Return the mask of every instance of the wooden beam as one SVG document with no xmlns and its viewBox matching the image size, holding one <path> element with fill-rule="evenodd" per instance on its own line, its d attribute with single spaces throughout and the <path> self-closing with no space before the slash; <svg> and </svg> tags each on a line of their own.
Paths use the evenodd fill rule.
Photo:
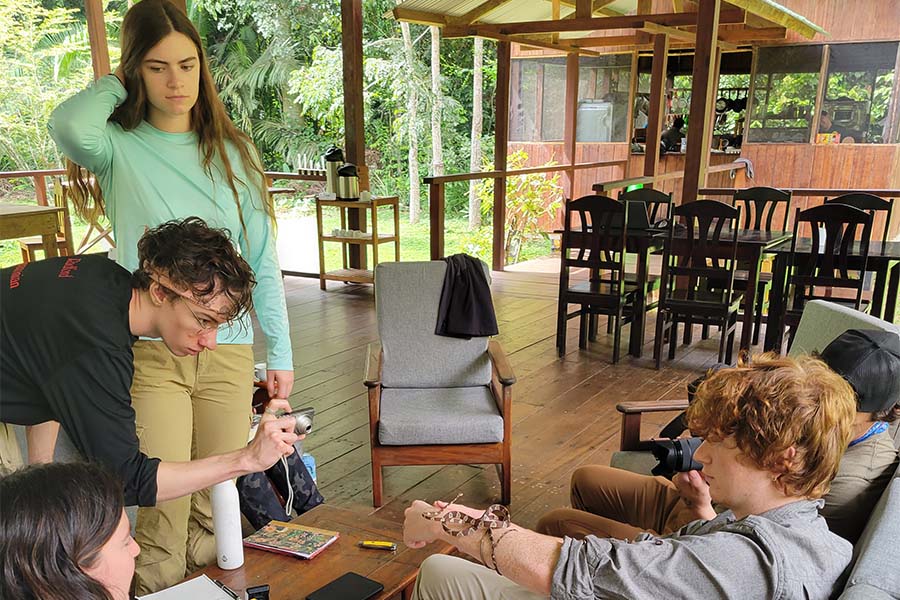
<svg viewBox="0 0 900 600">
<path fill-rule="evenodd" d="M 419 24 L 441 26 L 447 25 L 449 21 L 446 15 L 410 9 L 399 6 L 393 9 L 393 15 L 396 20 Z"/>
<path fill-rule="evenodd" d="M 555 50 L 570 53 L 574 53 L 595 56 L 599 56 L 598 52 L 584 49 L 565 43 L 554 43 L 536 39 L 530 36 L 511 36 L 499 34 L 493 34 L 489 36 L 483 36 L 497 41 L 515 43 L 522 45 Z"/>
<path fill-rule="evenodd" d="M 716 46 L 716 34 L 719 23 L 721 0 L 700 0 L 697 16 L 697 37 L 693 65 L 691 99 L 688 126 L 688 141 L 684 172 L 682 195 L 682 203 L 692 202 L 697 199 L 698 189 L 705 184 L 705 173 L 709 158 L 709 147 L 707 141 L 710 137 L 713 96 L 717 85 L 715 74 L 717 57 Z"/>
<path fill-rule="evenodd" d="M 579 71 L 579 57 L 574 54 L 568 54 L 566 62 L 566 80 L 564 112 L 564 138 L 563 142 L 564 162 L 569 166 L 576 164 L 576 141 Z M 564 189 L 569 199 L 575 199 L 575 181 L 576 175 L 574 171 L 564 171 Z"/>
<path fill-rule="evenodd" d="M 509 131 L 509 102 L 510 88 L 511 46 L 510 42 L 500 42 L 497 46 L 497 73 L 495 97 L 495 131 L 494 170 L 505 172 L 507 168 L 507 158 Z M 493 232 L 493 243 L 492 262 L 493 270 L 501 271 L 505 268 L 506 182 L 504 175 L 494 179 Z"/>
<path fill-rule="evenodd" d="M 485 16 L 489 13 L 510 1 L 511 0 L 487 0 L 469 11 L 460 17 L 450 19 L 451 24 L 472 24 Z"/>
<path fill-rule="evenodd" d="M 638 36 L 634 35 L 626 36 L 589 37 L 567 40 L 563 43 L 578 48 L 624 46 L 634 46 L 638 45 Z"/>
<path fill-rule="evenodd" d="M 504 34 L 508 35 L 542 33 L 590 31 L 617 29 L 639 29 L 649 22 L 672 26 L 694 25 L 696 21 L 696 13 L 666 13 L 647 15 L 629 15 L 613 17 L 595 17 L 588 19 L 568 19 L 512 23 L 490 24 L 480 24 L 469 26 L 465 35 L 482 35 L 489 38 L 493 34 Z M 743 23 L 744 11 L 735 9 L 721 10 L 720 23 Z"/>
<path fill-rule="evenodd" d="M 575 18 L 590 18 L 593 14 L 593 5 L 592 0 L 577 0 L 575 3 L 576 12 L 575 10 Z"/>
<path fill-rule="evenodd" d="M 110 62 L 107 38 L 106 33 L 102 0 L 85 0 L 85 11 L 91 54 L 92 66 L 95 79 L 112 73 Z"/>
<path fill-rule="evenodd" d="M 685 40 L 689 42 L 696 42 L 696 33 L 662 25 L 650 22 L 644 25 L 640 30 L 653 34 L 657 34 L 666 35 L 672 38 Z"/>
<path fill-rule="evenodd" d="M 359 186 L 361 191 L 369 189 L 368 172 L 365 162 L 365 143 L 363 85 L 362 0 L 341 0 L 341 5 L 344 113 L 345 127 L 345 156 L 347 161 L 358 166 L 360 178 Z M 365 245 L 350 244 L 350 266 L 354 268 L 365 268 L 366 262 Z M 362 231 L 366 229 L 365 217 L 360 218 L 360 209 L 350 209 L 348 213 L 348 228 Z"/>
<path fill-rule="evenodd" d="M 730 4 L 745 10 L 749 13 L 759 16 L 766 20 L 797 32 L 810 40 L 818 33 L 826 34 L 826 31 L 799 14 L 770 0 L 729 0 Z"/>
<path fill-rule="evenodd" d="M 762 40 L 776 40 L 785 38 L 787 30 L 783 27 L 770 27 L 758 29 L 753 28 L 733 29 L 720 29 L 719 34 L 719 39 L 723 41 L 735 43 Z"/>
<path fill-rule="evenodd" d="M 654 35 L 654 51 L 652 59 L 650 109 L 646 133 L 644 168 L 643 175 L 651 177 L 656 177 L 660 153 L 660 139 L 664 119 L 665 101 L 665 91 L 667 67 L 667 61 L 669 49 L 669 37 L 664 34 Z"/>
<path fill-rule="evenodd" d="M 187 15 L 187 11 L 186 0 L 170 0 L 173 4 L 179 8 Z"/>
</svg>

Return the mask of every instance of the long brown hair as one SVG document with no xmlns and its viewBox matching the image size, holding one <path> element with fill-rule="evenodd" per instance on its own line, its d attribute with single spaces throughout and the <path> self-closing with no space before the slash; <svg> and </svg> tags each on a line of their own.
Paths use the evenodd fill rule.
<svg viewBox="0 0 900 600">
<path fill-rule="evenodd" d="M 186 36 L 196 45 L 200 66 L 199 96 L 191 111 L 191 128 L 197 133 L 203 154 L 203 167 L 211 178 L 213 168 L 220 168 L 214 161 L 219 160 L 227 182 L 233 193 L 242 229 L 246 230 L 238 195 L 237 184 L 249 189 L 251 184 L 235 176 L 226 149 L 226 142 L 230 142 L 238 150 L 246 176 L 258 180 L 253 183 L 260 191 L 264 209 L 274 224 L 274 204 L 268 192 L 267 180 L 258 155 L 249 136 L 235 126 L 231 120 L 217 92 L 207 61 L 199 33 L 185 14 L 168 0 L 141 0 L 129 9 L 124 18 L 121 30 L 122 51 L 120 65 L 125 79 L 124 84 L 128 94 L 126 100 L 114 111 L 109 120 L 117 123 L 126 131 L 134 129 L 146 118 L 148 103 L 141 73 L 141 66 L 147 53 L 164 38 L 175 31 Z M 67 159 L 67 175 L 71 183 L 70 194 L 76 213 L 87 219 L 106 212 L 105 203 L 98 182 L 91 180 L 89 171 Z"/>
<path fill-rule="evenodd" d="M 83 569 L 95 566 L 101 549 L 113 535 L 120 521 L 124 504 L 122 482 L 100 465 L 85 463 L 50 463 L 29 466 L 0 479 L 0 596 L 6 600 L 112 600 L 112 595 L 101 583 L 87 575 Z"/>
</svg>

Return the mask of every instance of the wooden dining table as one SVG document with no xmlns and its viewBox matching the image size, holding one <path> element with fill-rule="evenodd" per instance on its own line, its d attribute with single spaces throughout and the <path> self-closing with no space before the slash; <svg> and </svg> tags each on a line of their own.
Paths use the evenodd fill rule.
<svg viewBox="0 0 900 600">
<path fill-rule="evenodd" d="M 43 249 L 46 258 L 59 256 L 57 238 L 57 233 L 59 225 L 59 213 L 64 209 L 53 206 L 23 205 L 0 202 L 0 239 L 4 240 L 22 238 L 37 235 L 41 236 Z"/>
<path fill-rule="evenodd" d="M 900 284 L 900 241 L 871 241 L 869 245 L 869 252 L 866 264 L 866 270 L 875 274 L 870 310 L 870 314 L 891 322 L 897 319 L 898 291 Z M 774 255 L 772 291 L 764 345 L 764 350 L 781 350 L 783 338 L 783 314 L 788 297 L 788 265 L 791 249 L 791 241 L 789 240 L 769 249 L 768 252 Z M 860 245 L 858 241 L 853 243 L 849 250 L 850 268 L 858 268 L 858 261 L 855 267 L 853 259 L 861 259 Z M 812 242 L 810 238 L 802 238 L 797 241 L 797 251 L 808 253 Z"/>
</svg>

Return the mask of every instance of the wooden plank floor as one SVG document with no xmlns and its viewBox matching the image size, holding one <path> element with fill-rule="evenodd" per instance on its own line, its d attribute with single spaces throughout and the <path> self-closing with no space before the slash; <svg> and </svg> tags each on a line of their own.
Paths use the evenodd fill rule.
<svg viewBox="0 0 900 600">
<path fill-rule="evenodd" d="M 648 336 L 643 359 L 626 356 L 628 327 L 623 332 L 623 357 L 618 365 L 611 365 L 611 336 L 602 335 L 586 352 L 577 348 L 577 319 L 569 321 L 567 355 L 558 359 L 555 346 L 557 274 L 507 272 L 493 274 L 492 290 L 500 329 L 500 339 L 519 381 L 513 388 L 512 513 L 515 522 L 532 527 L 544 511 L 568 504 L 568 480 L 574 468 L 586 464 L 608 464 L 611 453 L 618 447 L 619 417 L 614 405 L 622 400 L 659 400 L 685 397 L 685 385 L 716 360 L 717 337 L 679 349 L 675 362 L 664 361 L 664 368 L 656 372 L 652 359 L 653 315 L 648 320 Z M 319 486 L 328 503 L 359 512 L 361 516 L 372 513 L 370 456 L 366 389 L 362 384 L 366 345 L 377 339 L 372 286 L 329 283 L 328 291 L 320 291 L 317 280 L 287 277 L 285 283 L 293 346 L 296 378 L 291 403 L 295 408 L 311 406 L 316 409 L 315 429 L 306 442 L 306 449 L 316 457 Z M 462 502 L 481 507 L 499 499 L 499 483 L 495 467 L 474 465 L 386 467 L 384 482 L 385 505 L 378 511 L 379 516 L 402 521 L 403 510 L 413 499 L 448 500 L 463 491 Z M 255 349 L 258 362 L 266 360 L 263 347 L 258 340 Z M 659 414 L 650 425 L 667 422 L 671 415 Z M 605 322 L 601 317 L 600 331 L 605 333 Z"/>
</svg>

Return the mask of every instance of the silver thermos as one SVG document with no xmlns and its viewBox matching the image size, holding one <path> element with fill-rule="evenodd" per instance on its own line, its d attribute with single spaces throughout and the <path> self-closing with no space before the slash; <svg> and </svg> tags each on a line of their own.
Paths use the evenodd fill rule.
<svg viewBox="0 0 900 600">
<path fill-rule="evenodd" d="M 344 163 L 343 151 L 339 148 L 335 146 L 331 146 L 326 152 L 324 156 L 325 162 L 326 179 L 325 192 L 337 194 L 338 176 L 338 169 Z"/>
<path fill-rule="evenodd" d="M 337 170 L 337 185 L 336 194 L 339 199 L 344 200 L 359 200 L 359 182 L 358 171 L 356 165 L 350 163 L 346 163 Z"/>
</svg>

